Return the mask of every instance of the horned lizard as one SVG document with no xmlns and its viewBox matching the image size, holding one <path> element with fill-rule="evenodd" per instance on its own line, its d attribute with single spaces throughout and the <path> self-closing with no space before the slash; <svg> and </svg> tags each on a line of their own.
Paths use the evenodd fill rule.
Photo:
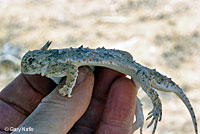
<svg viewBox="0 0 200 134">
<path fill-rule="evenodd" d="M 78 74 L 78 67 L 83 66 L 100 66 L 109 68 L 118 71 L 127 75 L 131 76 L 133 81 L 136 85 L 137 88 L 141 87 L 151 100 L 153 107 L 152 111 L 148 115 L 147 120 L 151 118 L 152 119 L 148 126 L 149 127 L 154 123 L 152 134 L 154 134 L 157 126 L 158 121 L 161 121 L 162 115 L 162 105 L 158 94 L 155 89 L 166 92 L 172 92 L 176 94 L 183 102 L 186 106 L 190 113 L 193 123 L 195 131 L 195 134 L 198 134 L 197 123 L 194 111 L 188 99 L 182 89 L 174 82 L 169 78 L 161 74 L 154 69 L 152 69 L 145 67 L 133 60 L 132 56 L 127 52 L 119 50 L 111 49 L 99 48 L 95 49 L 83 48 L 83 46 L 77 48 L 57 49 L 53 49 L 47 50 L 51 43 L 48 41 L 40 50 L 36 50 L 27 52 L 22 59 L 21 64 L 21 71 L 26 74 L 40 74 L 49 78 L 50 78 L 59 84 L 59 80 L 63 77 L 66 77 L 66 84 L 58 91 L 62 96 L 66 96 L 71 97 L 73 87 L 74 87 Z M 141 104 L 139 98 L 137 98 L 136 113 L 136 120 L 133 125 L 133 131 L 134 131 L 140 128 L 140 133 L 142 133 L 142 129 L 144 120 Z"/>
</svg>

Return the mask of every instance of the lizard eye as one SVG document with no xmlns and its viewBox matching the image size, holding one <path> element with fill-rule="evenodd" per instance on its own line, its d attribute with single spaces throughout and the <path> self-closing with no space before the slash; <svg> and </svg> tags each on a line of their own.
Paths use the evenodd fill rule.
<svg viewBox="0 0 200 134">
<path fill-rule="evenodd" d="M 35 59 L 31 57 L 27 59 L 27 61 L 29 64 L 33 64 L 32 63 Z"/>
</svg>

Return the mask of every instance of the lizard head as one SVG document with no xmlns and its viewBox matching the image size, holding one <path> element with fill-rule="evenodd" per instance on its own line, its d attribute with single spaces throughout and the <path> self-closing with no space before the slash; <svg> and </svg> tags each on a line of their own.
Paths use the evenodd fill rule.
<svg viewBox="0 0 200 134">
<path fill-rule="evenodd" d="M 36 50 L 27 52 L 23 57 L 21 61 L 21 71 L 26 74 L 40 74 L 41 72 L 41 68 L 45 66 L 46 57 L 45 57 L 43 53 L 45 53 L 51 44 L 51 43 L 49 40 L 40 50 Z"/>
<path fill-rule="evenodd" d="M 39 55 L 41 55 L 39 50 L 33 50 L 35 51 L 30 51 L 26 53 L 23 57 L 21 61 L 21 71 L 26 74 L 39 74 L 40 69 L 38 69 L 42 66 L 39 64 L 39 60 L 40 61 L 44 59 Z"/>
</svg>

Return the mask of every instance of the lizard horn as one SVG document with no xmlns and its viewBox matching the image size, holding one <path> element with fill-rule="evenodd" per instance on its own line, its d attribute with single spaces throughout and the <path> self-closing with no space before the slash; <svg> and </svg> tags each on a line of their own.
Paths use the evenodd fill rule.
<svg viewBox="0 0 200 134">
<path fill-rule="evenodd" d="M 40 50 L 41 51 L 46 51 L 49 47 L 51 45 L 52 41 L 48 41 Z"/>
</svg>

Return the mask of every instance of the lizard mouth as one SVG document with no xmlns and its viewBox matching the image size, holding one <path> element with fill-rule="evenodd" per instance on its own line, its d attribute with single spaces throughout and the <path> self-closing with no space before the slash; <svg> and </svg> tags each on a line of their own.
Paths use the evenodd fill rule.
<svg viewBox="0 0 200 134">
<path fill-rule="evenodd" d="M 27 64 L 22 62 L 21 65 L 21 72 L 25 74 L 35 74 L 36 73 L 33 68 L 32 66 L 31 69 L 30 69 L 24 65 L 26 65 Z"/>
</svg>

